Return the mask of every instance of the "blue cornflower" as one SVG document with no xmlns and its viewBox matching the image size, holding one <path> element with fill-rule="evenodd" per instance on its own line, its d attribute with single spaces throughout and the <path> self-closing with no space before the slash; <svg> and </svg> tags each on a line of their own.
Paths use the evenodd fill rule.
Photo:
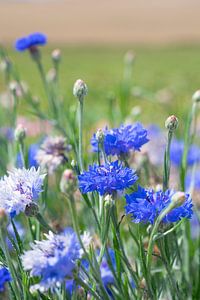
<svg viewBox="0 0 200 300">
<path fill-rule="evenodd" d="M 138 185 L 138 190 L 129 195 L 126 195 L 126 207 L 125 205 L 126 214 L 130 214 L 132 217 L 132 221 L 136 223 L 140 223 L 140 222 L 153 224 L 155 220 L 162 210 L 166 208 L 172 201 L 172 197 L 175 193 L 174 191 L 168 190 L 164 192 L 160 190 L 156 192 L 152 189 L 147 190 Z M 165 223 L 175 222 L 183 218 L 191 218 L 192 214 L 193 214 L 192 209 L 192 202 L 189 194 L 185 194 L 186 199 L 184 203 L 180 206 L 173 209 L 161 220 Z"/>
<path fill-rule="evenodd" d="M 6 267 L 0 266 L 0 292 L 3 292 L 5 287 L 5 283 L 11 281 L 11 276 L 9 271 Z"/>
<path fill-rule="evenodd" d="M 39 195 L 42 191 L 42 186 L 45 175 L 40 175 L 40 169 L 36 170 L 33 166 L 31 169 L 24 169 L 26 168 L 18 169 L 13 169 L 12 171 L 8 172 L 8 176 L 4 176 L 0 181 L 0 207 L 4 208 L 7 213 L 12 217 L 13 217 L 21 212 L 24 212 L 27 205 L 34 201 L 38 199 Z"/>
<path fill-rule="evenodd" d="M 138 178 L 134 170 L 123 166 L 122 164 L 117 161 L 109 163 L 99 166 L 95 164 L 89 166 L 89 171 L 85 171 L 80 175 L 78 176 L 79 184 L 80 189 L 83 194 L 90 192 L 97 191 L 101 195 L 107 194 L 111 194 L 117 191 L 122 191 L 127 188 L 131 186 L 135 183 Z"/>
<path fill-rule="evenodd" d="M 72 278 L 73 272 L 76 266 L 76 261 L 82 257 L 83 253 L 76 235 L 71 229 L 69 229 L 58 235 L 52 233 L 46 234 L 46 240 L 38 241 L 31 245 L 32 249 L 28 251 L 22 256 L 22 260 L 23 266 L 26 271 L 30 271 L 31 277 L 42 277 L 39 283 L 31 287 L 32 291 L 38 290 L 42 292 L 46 291 L 50 288 L 52 290 L 58 286 L 60 286 L 62 282 L 64 282 L 66 278 Z"/>
<path fill-rule="evenodd" d="M 21 52 L 26 50 L 29 49 L 34 48 L 38 46 L 42 46 L 46 44 L 47 43 L 47 39 L 46 35 L 45 35 L 41 33 L 33 33 L 29 35 L 21 38 L 17 40 L 16 39 L 15 48 L 16 50 Z"/>
<path fill-rule="evenodd" d="M 105 153 L 108 155 L 119 155 L 128 154 L 131 150 L 136 151 L 140 151 L 140 149 L 144 144 L 148 142 L 147 134 L 147 130 L 143 128 L 141 124 L 139 123 L 134 123 L 136 124 L 128 125 L 121 125 L 119 128 L 109 129 L 106 128 L 104 131 L 104 145 Z M 91 143 L 93 151 L 96 152 L 98 151 L 98 143 L 97 139 L 95 133 L 92 139 L 91 138 Z"/>
<path fill-rule="evenodd" d="M 171 161 L 175 166 L 179 167 L 181 164 L 182 159 L 184 150 L 184 142 L 181 140 L 173 139 L 172 144 L 171 142 L 170 157 Z M 191 145 L 189 148 L 187 158 L 187 162 L 188 166 L 190 166 L 200 161 L 200 149 L 199 147 L 195 145 Z"/>
</svg>

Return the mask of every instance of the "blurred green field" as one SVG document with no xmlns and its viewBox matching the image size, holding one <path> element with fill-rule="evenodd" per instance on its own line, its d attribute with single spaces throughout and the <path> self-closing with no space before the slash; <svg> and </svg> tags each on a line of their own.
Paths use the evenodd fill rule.
<svg viewBox="0 0 200 300">
<path fill-rule="evenodd" d="M 73 84 L 76 79 L 81 78 L 86 82 L 89 88 L 89 93 L 85 105 L 86 121 L 89 126 L 94 123 L 107 118 L 108 111 L 107 92 L 114 91 L 118 97 L 119 85 L 123 76 L 123 58 L 126 51 L 130 49 L 136 54 L 136 58 L 133 69 L 133 75 L 132 82 L 133 86 L 139 86 L 144 88 L 150 92 L 155 93 L 162 89 L 169 89 L 173 96 L 169 103 L 163 104 L 157 103 L 156 97 L 151 99 L 139 99 L 132 97 L 129 104 L 123 104 L 129 106 L 140 105 L 142 109 L 141 121 L 146 122 L 151 122 L 162 123 L 169 114 L 175 114 L 182 119 L 188 111 L 193 92 L 200 88 L 200 45 L 195 46 L 179 46 L 157 47 L 113 47 L 99 47 L 89 46 L 85 47 L 65 46 L 60 47 L 62 54 L 62 60 L 60 70 L 60 87 L 61 91 L 66 97 L 66 106 L 74 100 L 72 93 Z M 39 96 L 45 108 L 45 96 L 36 66 L 29 56 L 29 53 L 18 53 L 9 48 L 8 53 L 13 62 L 14 62 L 22 80 L 28 83 L 33 94 Z M 42 54 L 45 70 L 48 71 L 51 67 L 51 52 L 54 46 L 42 47 Z M 5 90 L 2 74 L 0 76 L 0 91 Z M 26 106 L 22 102 L 22 108 Z"/>
</svg>

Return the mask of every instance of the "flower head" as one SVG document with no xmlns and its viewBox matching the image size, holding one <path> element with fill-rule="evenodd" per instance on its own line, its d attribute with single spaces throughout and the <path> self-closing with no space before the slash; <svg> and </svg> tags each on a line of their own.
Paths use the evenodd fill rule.
<svg viewBox="0 0 200 300">
<path fill-rule="evenodd" d="M 127 188 L 131 186 L 135 183 L 138 178 L 134 170 L 130 169 L 131 168 L 124 167 L 117 161 L 109 163 L 99 166 L 95 164 L 90 166 L 88 171 L 84 171 L 81 175 L 78 176 L 79 184 L 82 193 L 97 191 L 101 195 L 107 194 L 111 194 L 116 191 L 122 191 Z"/>
<path fill-rule="evenodd" d="M 11 281 L 11 276 L 9 271 L 6 267 L 0 266 L 0 292 L 3 292 L 5 287 L 5 283 Z"/>
<path fill-rule="evenodd" d="M 47 137 L 41 145 L 39 150 L 38 150 L 36 155 L 35 158 L 37 162 L 42 168 L 47 169 L 50 174 L 54 172 L 59 166 L 63 164 L 68 160 L 67 155 L 70 150 L 71 150 L 71 146 L 66 144 L 66 140 L 65 138 L 61 136 L 56 136 L 58 137 Z"/>
<path fill-rule="evenodd" d="M 81 258 L 83 253 L 77 238 L 76 234 L 71 230 L 66 230 L 62 233 L 58 235 L 52 233 L 46 234 L 46 240 L 38 241 L 31 245 L 32 249 L 28 251 L 22 256 L 22 260 L 23 266 L 26 271 L 30 271 L 31 276 L 41 276 L 41 281 L 37 284 L 31 287 L 32 291 L 36 290 L 40 290 L 41 292 L 46 291 L 49 289 L 53 289 L 61 284 L 67 277 L 70 278 L 72 277 L 72 273 L 75 268 L 77 260 Z"/>
<path fill-rule="evenodd" d="M 34 201 L 38 199 L 39 195 L 42 191 L 42 186 L 45 175 L 40 175 L 40 169 L 36 170 L 33 166 L 31 169 L 13 169 L 12 171 L 8 172 L 8 176 L 4 176 L 0 181 L 0 207 L 4 208 L 9 215 L 13 217 L 21 212 L 24 212 L 27 205 L 31 204 Z"/>
<path fill-rule="evenodd" d="M 153 224 L 155 220 L 162 210 L 166 208 L 173 200 L 174 191 L 168 190 L 164 192 L 160 190 L 161 191 L 155 191 L 151 189 L 147 190 L 139 186 L 137 191 L 129 195 L 126 195 L 126 207 L 125 205 L 126 214 L 131 214 L 133 222 L 138 223 L 142 222 L 145 223 L 149 223 Z M 192 202 L 189 194 L 185 194 L 185 202 L 181 205 L 173 209 L 163 218 L 162 222 L 166 223 L 175 222 L 183 218 L 191 218 L 192 214 Z"/>
<path fill-rule="evenodd" d="M 135 123 L 137 124 L 127 125 L 122 125 L 118 128 L 110 129 L 105 129 L 104 132 L 104 145 L 105 153 L 108 155 L 118 155 L 130 153 L 128 152 L 132 150 L 135 151 L 140 151 L 140 149 L 144 144 L 148 142 L 147 134 L 147 130 L 143 128 L 141 124 L 139 123 Z M 91 138 L 91 143 L 93 151 L 97 152 L 98 150 L 98 142 L 96 134 L 95 133 L 92 139 Z"/>
<path fill-rule="evenodd" d="M 21 38 L 16 41 L 15 46 L 16 50 L 21 52 L 38 46 L 42 46 L 46 44 L 47 43 L 47 39 L 46 35 L 45 35 L 41 33 L 33 33 L 29 35 Z"/>
</svg>

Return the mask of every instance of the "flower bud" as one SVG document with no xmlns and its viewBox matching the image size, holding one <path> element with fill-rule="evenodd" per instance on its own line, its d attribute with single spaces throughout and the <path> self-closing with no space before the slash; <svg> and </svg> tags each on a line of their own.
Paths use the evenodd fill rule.
<svg viewBox="0 0 200 300">
<path fill-rule="evenodd" d="M 27 205 L 26 206 L 25 211 L 25 215 L 28 217 L 35 217 L 37 216 L 39 212 L 39 208 L 37 204 L 33 202 Z"/>
<path fill-rule="evenodd" d="M 83 80 L 79 79 L 75 82 L 73 89 L 73 94 L 79 101 L 83 101 L 84 96 L 86 96 L 88 92 L 88 90 L 87 86 L 84 82 Z"/>
<path fill-rule="evenodd" d="M 96 133 L 96 138 L 98 142 L 98 143 L 102 143 L 104 139 L 104 131 L 103 133 L 102 129 L 98 129 Z"/>
<path fill-rule="evenodd" d="M 49 83 L 54 82 L 55 82 L 55 81 L 57 77 L 57 73 L 55 68 L 51 68 L 46 75 L 46 78 Z"/>
<path fill-rule="evenodd" d="M 15 139 L 17 142 L 21 142 L 25 139 L 26 135 L 26 129 L 22 126 L 24 125 L 19 124 L 16 128 L 14 133 Z"/>
<path fill-rule="evenodd" d="M 54 49 L 52 52 L 51 56 L 54 63 L 55 62 L 56 63 L 60 61 L 61 56 L 61 52 L 60 49 Z"/>
<path fill-rule="evenodd" d="M 5 210 L 2 208 L 0 208 L 0 227 L 6 228 L 8 223 L 8 217 Z"/>
<path fill-rule="evenodd" d="M 198 90 L 193 94 L 192 99 L 194 102 L 200 102 L 200 90 Z"/>
<path fill-rule="evenodd" d="M 2 70 L 4 72 L 9 72 L 11 68 L 12 65 L 11 64 L 10 60 L 7 58 L 5 58 L 1 61 L 0 66 L 0 70 Z"/>
<path fill-rule="evenodd" d="M 132 64 L 135 58 L 135 54 L 131 51 L 129 51 L 125 54 L 124 58 L 124 62 L 127 64 Z"/>
<path fill-rule="evenodd" d="M 19 90 L 19 86 L 18 82 L 14 81 L 13 81 L 9 83 L 9 89 L 13 94 L 17 95 L 17 91 Z"/>
<path fill-rule="evenodd" d="M 63 173 L 61 178 L 60 185 L 60 190 L 64 193 L 73 193 L 75 191 L 76 187 L 76 178 L 72 170 L 70 169 L 66 169 Z"/>
<path fill-rule="evenodd" d="M 174 208 L 177 207 L 181 206 L 185 201 L 186 199 L 185 193 L 183 192 L 179 192 L 181 191 L 177 192 L 173 195 L 171 200 L 174 205 Z"/>
<path fill-rule="evenodd" d="M 168 129 L 170 131 L 175 131 L 178 126 L 178 118 L 176 116 L 172 115 L 170 116 L 166 119 L 165 124 L 166 129 Z"/>
</svg>

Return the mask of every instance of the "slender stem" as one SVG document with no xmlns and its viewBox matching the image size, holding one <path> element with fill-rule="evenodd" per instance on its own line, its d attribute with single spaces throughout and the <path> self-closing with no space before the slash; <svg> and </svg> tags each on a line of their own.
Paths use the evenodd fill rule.
<svg viewBox="0 0 200 300">
<path fill-rule="evenodd" d="M 82 147 L 83 141 L 82 142 L 83 138 L 83 99 L 81 99 L 77 102 L 79 103 L 78 106 L 78 126 L 79 134 L 78 151 L 79 162 L 81 173 L 83 170 L 83 158 L 82 149 L 83 145 Z"/>
<path fill-rule="evenodd" d="M 41 225 L 48 231 L 53 231 L 51 232 L 56 233 L 51 227 L 45 220 L 43 216 L 39 213 L 36 215 L 36 218 Z"/>
<path fill-rule="evenodd" d="M 169 130 L 168 133 L 167 143 L 165 152 L 164 161 L 164 165 L 163 182 L 163 189 L 164 191 L 168 189 L 170 173 L 170 149 L 173 133 L 173 131 Z"/>
<path fill-rule="evenodd" d="M 16 270 L 12 262 L 12 258 L 11 257 L 8 249 L 6 244 L 5 237 L 5 229 L 4 231 L 1 227 L 0 229 L 0 237 L 1 245 L 3 249 L 5 257 L 6 257 L 6 261 L 8 265 L 8 267 L 12 275 L 13 280 L 13 284 L 15 291 L 15 293 L 17 300 L 21 300 L 21 296 L 19 290 L 20 292 L 20 285 Z"/>
</svg>

